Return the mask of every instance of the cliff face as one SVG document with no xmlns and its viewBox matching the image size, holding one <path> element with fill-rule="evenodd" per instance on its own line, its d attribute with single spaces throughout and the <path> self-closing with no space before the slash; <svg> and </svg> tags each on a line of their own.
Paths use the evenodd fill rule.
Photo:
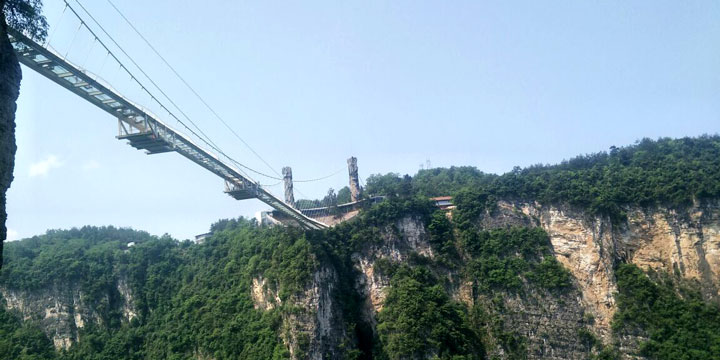
<svg viewBox="0 0 720 360">
<path fill-rule="evenodd" d="M 636 352 L 640 341 L 647 340 L 642 332 L 613 334 L 609 327 L 617 308 L 615 302 L 617 287 L 613 268 L 621 261 L 633 263 L 644 269 L 652 269 L 676 274 L 698 284 L 706 300 L 718 301 L 720 282 L 720 207 L 717 203 L 697 205 L 681 211 L 666 208 L 627 209 L 627 221 L 618 223 L 567 207 L 501 201 L 496 208 L 482 216 L 480 228 L 541 227 L 548 235 L 552 254 L 572 275 L 570 285 L 559 289 L 547 289 L 525 278 L 516 289 L 478 290 L 478 284 L 468 274 L 470 258 L 462 257 L 454 267 L 436 269 L 440 282 L 450 297 L 474 313 L 484 314 L 473 325 L 481 335 L 487 358 L 510 359 L 525 353 L 529 359 L 566 359 L 587 358 L 598 350 L 589 339 L 596 337 L 606 344 L 615 343 L 628 358 Z M 352 278 L 316 250 L 311 257 L 316 265 L 299 290 L 283 298 L 277 291 L 280 287 L 258 273 L 254 275 L 245 291 L 256 311 L 271 316 L 278 315 L 278 341 L 292 359 L 329 359 L 341 357 L 347 349 L 358 348 L 360 340 L 349 323 L 363 323 L 376 339 L 379 335 L 378 325 L 394 281 L 387 271 L 388 263 L 412 265 L 421 259 L 439 260 L 442 255 L 432 243 L 431 230 L 419 216 L 405 216 L 379 229 L 374 240 L 366 242 L 349 255 Z M 123 276 L 117 276 L 106 295 L 96 296 L 93 303 L 88 303 L 86 294 L 76 285 L 55 283 L 52 287 L 31 291 L 0 288 L 6 307 L 39 324 L 57 348 L 66 348 L 79 340 L 88 324 L 105 327 L 108 313 L 112 313 L 123 322 L 130 322 L 137 314 L 137 301 Z M 357 292 L 358 304 L 351 315 L 339 291 Z M 199 347 L 196 352 L 196 358 L 214 358 Z"/>
<path fill-rule="evenodd" d="M 346 337 L 341 310 L 334 301 L 334 287 L 338 280 L 335 271 L 327 267 L 323 267 L 313 272 L 312 279 L 303 292 L 292 296 L 284 303 L 277 292 L 271 290 L 265 280 L 261 277 L 253 279 L 251 293 L 254 307 L 262 311 L 268 311 L 281 306 L 293 310 L 282 312 L 282 327 L 280 331 L 280 337 L 290 353 L 290 359 L 311 359 L 316 360 L 340 357 L 338 349 Z"/>
<path fill-rule="evenodd" d="M 19 64 L 7 36 L 4 13 L 0 11 L 0 258 L 2 257 L 2 243 L 7 237 L 6 221 L 7 217 L 6 208 L 6 192 L 13 179 L 14 158 L 16 150 L 15 137 L 15 120 L 16 100 L 19 95 L 19 89 L 21 77 L 21 72 Z M 5 2 L 0 0 L 0 10 L 3 8 Z M 0 261 L 0 269 L 3 263 Z"/>
<path fill-rule="evenodd" d="M 502 318 L 501 331 L 515 334 L 523 341 L 524 349 L 531 359 L 560 359 L 583 358 L 589 354 L 589 349 L 584 345 L 576 341 L 578 331 L 586 328 L 586 308 L 579 288 L 573 287 L 563 293 L 552 293 L 525 283 L 519 292 L 499 292 L 493 297 L 475 293 L 472 282 L 466 281 L 461 270 L 447 272 L 447 276 L 451 284 L 448 290 L 453 298 L 471 307 L 476 306 L 488 311 L 490 316 Z M 384 303 L 390 284 L 390 279 L 379 270 L 378 262 L 382 259 L 397 262 L 407 262 L 409 258 L 417 254 L 433 258 L 435 255 L 429 242 L 428 230 L 418 218 L 406 217 L 397 222 L 394 226 L 387 228 L 383 235 L 383 241 L 368 248 L 354 255 L 355 265 L 360 274 L 356 282 L 357 289 L 366 299 L 364 314 L 367 322 L 375 327 L 378 313 L 383 309 Z M 501 345 L 502 341 L 487 329 L 482 329 L 491 345 L 487 354 L 505 359 L 508 355 Z M 503 212 L 491 220 L 496 226 L 506 225 L 527 220 L 524 216 L 513 215 L 509 217 Z"/>
<path fill-rule="evenodd" d="M 99 301 L 88 303 L 86 294 L 79 287 L 72 284 L 57 284 L 52 287 L 31 291 L 21 291 L 13 289 L 0 288 L 0 292 L 8 310 L 14 310 L 20 314 L 24 321 L 32 320 L 33 322 L 38 323 L 57 349 L 66 349 L 80 340 L 79 331 L 90 324 L 94 324 L 101 327 L 105 326 L 106 319 L 99 309 L 108 309 L 115 308 L 121 314 L 124 321 L 129 321 L 136 317 L 135 302 L 133 295 L 124 279 L 120 279 L 117 283 L 117 288 L 103 296 Z"/>
<path fill-rule="evenodd" d="M 699 205 L 680 211 L 665 208 L 645 209 L 630 209 L 626 222 L 614 225 L 608 218 L 588 216 L 583 212 L 569 208 L 523 203 L 500 202 L 497 209 L 481 220 L 485 228 L 516 226 L 540 226 L 548 233 L 555 257 L 574 275 L 574 285 L 563 292 L 549 292 L 524 284 L 522 292 L 504 292 L 500 298 L 504 330 L 517 332 L 526 339 L 526 349 L 530 359 L 565 359 L 587 357 L 591 350 L 577 339 L 579 333 L 588 329 L 606 343 L 611 343 L 610 323 L 616 310 L 614 295 L 617 290 L 613 270 L 618 261 L 627 261 L 642 268 L 676 273 L 699 284 L 707 300 L 717 301 L 720 282 L 720 208 L 717 204 Z M 378 312 L 382 310 L 391 280 L 377 270 L 378 259 L 405 262 L 413 253 L 433 257 L 426 229 L 418 219 L 405 218 L 386 231 L 382 241 L 353 256 L 359 276 L 356 281 L 358 290 L 366 299 L 364 313 L 368 322 L 375 325 Z M 455 299 L 472 306 L 474 301 L 487 309 L 498 308 L 491 298 L 473 295 L 472 283 L 463 282 L 461 273 L 450 271 L 447 275 L 456 285 L 449 290 Z M 634 351 L 638 340 L 634 335 L 620 340 L 621 350 Z M 488 349 L 489 354 L 503 357 L 503 348 Z"/>
<path fill-rule="evenodd" d="M 595 316 L 597 329 L 603 336 L 608 334 L 609 324 L 615 311 L 614 296 L 616 286 L 612 270 L 616 262 L 623 260 L 645 269 L 659 270 L 680 275 L 684 278 L 698 282 L 706 299 L 717 301 L 720 282 L 720 207 L 716 204 L 697 205 L 682 211 L 664 208 L 646 209 L 629 209 L 626 222 L 614 225 L 607 218 L 587 216 L 582 212 L 566 208 L 542 207 L 535 204 L 505 204 L 506 208 L 520 208 L 523 213 L 538 219 L 541 225 L 549 234 L 557 259 L 571 271 L 580 286 L 584 302 Z"/>
</svg>

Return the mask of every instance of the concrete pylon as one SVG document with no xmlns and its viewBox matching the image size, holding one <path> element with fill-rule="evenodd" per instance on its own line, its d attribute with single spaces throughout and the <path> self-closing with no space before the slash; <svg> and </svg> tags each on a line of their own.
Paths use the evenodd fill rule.
<svg viewBox="0 0 720 360">
<path fill-rule="evenodd" d="M 360 200 L 360 187 L 358 174 L 357 157 L 351 157 L 347 160 L 349 175 L 349 185 L 351 196 L 351 201 L 354 202 Z"/>
<path fill-rule="evenodd" d="M 289 204 L 290 206 L 295 207 L 294 193 L 293 188 L 292 171 L 291 167 L 284 167 L 282 170 L 284 185 L 285 203 Z"/>
</svg>

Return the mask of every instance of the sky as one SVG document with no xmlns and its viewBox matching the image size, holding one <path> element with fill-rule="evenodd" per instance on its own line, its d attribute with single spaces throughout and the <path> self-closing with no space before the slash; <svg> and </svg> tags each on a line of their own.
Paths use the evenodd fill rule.
<svg viewBox="0 0 720 360">
<path fill-rule="evenodd" d="M 642 138 L 694 136 L 719 133 L 720 116 L 720 1 L 367 1 L 359 2 L 313 1 L 118 1 L 113 2 L 184 78 L 272 168 L 269 168 L 219 122 L 123 21 L 106 0 L 80 1 L 159 86 L 226 152 L 244 164 L 267 174 L 291 165 L 295 179 L 310 179 L 338 173 L 322 181 L 296 184 L 296 198 L 316 198 L 347 185 L 346 158 L 357 156 L 361 180 L 378 173 L 414 174 L 422 167 L 474 166 L 485 172 L 503 173 L 517 166 L 556 163 L 577 155 L 605 151 L 611 146 L 630 145 Z M 175 153 L 148 156 L 117 139 L 117 119 L 25 67 L 17 113 L 17 151 L 14 181 L 8 193 L 9 240 L 41 234 L 45 231 L 90 225 L 128 227 L 185 239 L 204 232 L 218 219 L 252 215 L 269 207 L 256 200 L 237 201 L 223 193 L 223 180 Z M 60 0 L 45 0 L 45 14 L 51 27 L 49 44 L 58 54 L 100 76 L 127 98 L 149 109 L 174 128 L 182 128 L 130 80 L 99 46 Z M 113 51 L 137 74 L 130 62 L 113 46 Z M 271 185 L 278 181 L 255 175 L 260 183 Z M 74 0 L 68 2 L 93 25 Z M 268 187 L 281 196 L 280 186 Z"/>
</svg>

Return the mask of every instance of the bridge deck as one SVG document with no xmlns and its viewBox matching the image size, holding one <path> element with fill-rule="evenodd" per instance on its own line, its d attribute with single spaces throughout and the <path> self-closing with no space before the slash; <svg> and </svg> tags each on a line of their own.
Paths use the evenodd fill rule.
<svg viewBox="0 0 720 360">
<path fill-rule="evenodd" d="M 223 161 L 210 152 L 197 145 L 186 136 L 165 124 L 156 117 L 119 94 L 109 86 L 103 83 L 95 76 L 63 59 L 50 50 L 12 29 L 8 29 L 10 40 L 21 63 L 114 116 L 118 119 L 119 134 L 117 138 L 128 141 L 135 148 L 145 150 L 147 154 L 154 154 L 175 151 L 225 180 L 227 193 L 238 200 L 256 198 L 298 222 L 302 227 L 310 229 L 320 229 L 328 226 L 309 217 L 285 203 L 267 191 L 254 181 L 241 174 L 237 169 Z"/>
</svg>

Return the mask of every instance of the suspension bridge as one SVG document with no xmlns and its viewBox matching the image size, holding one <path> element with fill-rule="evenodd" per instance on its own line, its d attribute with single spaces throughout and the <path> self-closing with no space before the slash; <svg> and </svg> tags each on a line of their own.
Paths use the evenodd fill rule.
<svg viewBox="0 0 720 360">
<path fill-rule="evenodd" d="M 293 196 L 292 174 L 289 168 L 283 169 L 283 178 L 268 177 L 285 181 L 285 199 L 277 197 L 248 175 L 246 169 L 262 175 L 264 174 L 246 166 L 227 155 L 209 139 L 191 119 L 170 99 L 131 57 L 132 62 L 140 71 L 195 128 L 189 126 L 177 116 L 134 75 L 69 3 L 65 1 L 65 9 L 70 9 L 80 23 L 78 29 L 84 27 L 108 54 L 140 87 L 154 101 L 189 132 L 197 138 L 202 144 L 170 126 L 150 111 L 126 98 L 98 76 L 70 61 L 50 47 L 48 42 L 41 44 L 25 34 L 13 29 L 8 29 L 9 39 L 19 60 L 22 64 L 89 102 L 116 118 L 118 123 L 118 139 L 127 141 L 130 145 L 149 154 L 175 152 L 206 169 L 224 180 L 226 193 L 237 200 L 258 199 L 273 208 L 277 218 L 294 221 L 305 229 L 320 229 L 328 227 L 327 223 L 317 220 L 328 217 L 328 205 L 299 210 Z M 349 209 L 360 203 L 356 161 L 352 157 L 348 162 L 352 192 L 352 202 L 341 207 Z M 106 35 L 110 36 L 83 6 L 78 3 Z M 129 56 L 111 36 L 111 40 L 128 58 Z"/>
</svg>

